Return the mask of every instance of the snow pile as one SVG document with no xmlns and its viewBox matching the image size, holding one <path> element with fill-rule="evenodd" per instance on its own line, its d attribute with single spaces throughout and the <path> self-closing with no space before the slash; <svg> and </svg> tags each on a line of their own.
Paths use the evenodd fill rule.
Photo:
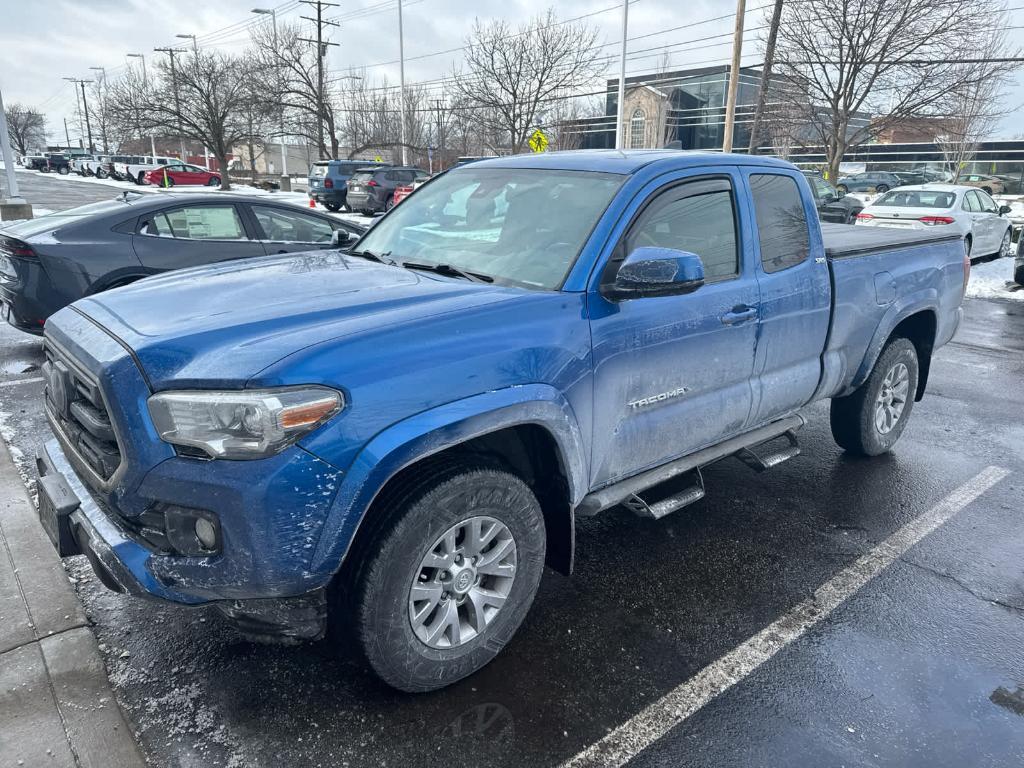
<svg viewBox="0 0 1024 768">
<path fill-rule="evenodd" d="M 1002 258 L 993 261 L 972 265 L 970 278 L 966 293 L 968 297 L 977 298 L 1015 300 L 1024 302 L 1024 287 L 1013 282 L 1014 258 Z"/>
</svg>

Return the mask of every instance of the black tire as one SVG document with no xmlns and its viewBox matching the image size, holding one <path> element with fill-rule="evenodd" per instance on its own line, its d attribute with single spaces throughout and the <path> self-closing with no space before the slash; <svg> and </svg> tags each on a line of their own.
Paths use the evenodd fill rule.
<svg viewBox="0 0 1024 768">
<path fill-rule="evenodd" d="M 161 183 L 161 186 L 168 187 L 166 188 L 173 187 L 175 184 L 174 179 L 168 175 Z"/>
<path fill-rule="evenodd" d="M 964 240 L 964 246 L 967 258 L 970 260 L 972 257 L 973 240 L 971 236 L 967 235 Z"/>
<path fill-rule="evenodd" d="M 394 207 L 394 203 L 393 198 L 391 198 L 386 201 L 384 208 L 385 212 L 389 211 Z"/>
<path fill-rule="evenodd" d="M 889 190 L 889 186 L 885 184 L 881 184 L 876 186 L 875 190 L 877 194 L 883 194 Z"/>
<path fill-rule="evenodd" d="M 370 667 L 388 684 L 405 692 L 424 692 L 442 688 L 476 672 L 492 660 L 514 635 L 531 605 L 542 575 L 546 544 L 543 514 L 535 495 L 519 477 L 503 469 L 444 462 L 418 474 L 374 508 L 375 528 L 364 538 L 351 566 L 348 592 L 356 641 Z M 503 605 L 480 632 L 462 644 L 451 647 L 431 647 L 416 635 L 410 615 L 411 590 L 421 571 L 424 559 L 448 529 L 481 514 L 503 523 L 515 543 L 515 575 Z M 448 601 L 435 603 L 433 610 L 442 610 Z"/>
<path fill-rule="evenodd" d="M 989 195 L 993 195 L 992 188 L 989 186 L 982 186 L 981 189 L 984 192 Z"/>
<path fill-rule="evenodd" d="M 836 188 L 838 192 L 842 193 L 844 195 L 848 194 L 849 190 L 846 185 L 840 184 L 839 183 Z"/>
<path fill-rule="evenodd" d="M 59 174 L 62 175 L 67 175 L 71 172 L 70 171 L 69 167 L 65 166 L 63 166 L 58 169 Z"/>
<path fill-rule="evenodd" d="M 1000 249 L 994 254 L 994 258 L 1004 258 L 1012 255 L 1012 242 L 1011 227 L 1008 227 L 1001 241 Z"/>
<path fill-rule="evenodd" d="M 1024 264 L 1016 267 L 1014 273 L 1014 279 L 1017 284 L 1024 286 Z"/>
<path fill-rule="evenodd" d="M 866 456 L 875 456 L 889 451 L 901 435 L 912 412 L 919 374 L 919 364 L 916 349 L 908 339 L 897 336 L 887 344 L 867 379 L 855 392 L 845 397 L 833 398 L 831 402 L 830 419 L 831 430 L 836 443 L 850 453 Z M 876 409 L 887 377 L 902 364 L 907 371 L 907 389 L 900 414 L 888 431 L 882 431 L 876 423 Z"/>
<path fill-rule="evenodd" d="M 342 206 L 339 203 L 329 202 L 325 202 L 324 205 L 327 210 L 331 212 L 338 212 Z"/>
<path fill-rule="evenodd" d="M 96 171 L 96 178 L 101 179 L 106 179 L 109 175 L 107 171 L 101 169 Z"/>
<path fill-rule="evenodd" d="M 221 183 L 221 179 L 218 177 L 211 177 L 209 181 L 205 184 L 210 187 L 219 186 Z"/>
</svg>

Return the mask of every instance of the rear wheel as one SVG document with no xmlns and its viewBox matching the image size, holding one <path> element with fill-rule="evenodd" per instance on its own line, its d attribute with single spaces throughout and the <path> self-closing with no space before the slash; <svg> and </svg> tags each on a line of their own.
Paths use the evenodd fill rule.
<svg viewBox="0 0 1024 768">
<path fill-rule="evenodd" d="M 328 211 L 333 212 L 338 212 L 342 206 L 340 204 L 332 202 L 325 202 L 324 205 Z"/>
<path fill-rule="evenodd" d="M 891 340 L 880 356 L 867 380 L 852 395 L 831 399 L 830 423 L 833 436 L 837 444 L 849 452 L 867 456 L 875 456 L 889 451 L 901 435 L 911 414 L 918 383 L 919 367 L 916 349 L 907 338 L 898 337 Z"/>
<path fill-rule="evenodd" d="M 1020 285 L 1024 286 L 1024 264 L 1016 266 L 1014 273 L 1014 281 Z"/>
<path fill-rule="evenodd" d="M 1003 258 L 1011 256 L 1012 240 L 1010 228 L 1008 228 L 1004 234 L 1000 246 L 999 250 L 996 255 L 997 258 Z"/>
<path fill-rule="evenodd" d="M 385 212 L 390 211 L 394 206 L 394 202 L 393 198 L 389 198 L 386 202 L 384 208 Z"/>
<path fill-rule="evenodd" d="M 162 181 L 161 186 L 172 187 L 176 184 L 173 178 L 167 175 Z"/>
<path fill-rule="evenodd" d="M 95 174 L 97 178 L 102 179 L 106 179 L 108 176 L 108 172 L 103 169 L 98 169 Z"/>
<path fill-rule="evenodd" d="M 372 669 L 389 685 L 407 692 L 422 692 L 446 687 L 487 665 L 513 636 L 530 607 L 540 581 L 545 556 L 545 531 L 542 511 L 536 497 L 520 478 L 502 469 L 448 463 L 411 479 L 376 511 L 377 530 L 365 540 L 354 563 L 353 613 L 357 641 Z"/>
</svg>

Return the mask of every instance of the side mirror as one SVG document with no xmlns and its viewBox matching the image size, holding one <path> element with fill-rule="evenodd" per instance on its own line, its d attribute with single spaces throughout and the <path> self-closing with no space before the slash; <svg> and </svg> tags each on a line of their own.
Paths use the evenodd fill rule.
<svg viewBox="0 0 1024 768">
<path fill-rule="evenodd" d="M 604 293 L 609 299 L 618 301 L 644 297 L 655 297 L 685 294 L 696 290 L 704 284 L 704 268 L 700 257 L 693 253 L 660 247 L 640 247 L 631 252 L 622 263 L 611 285 L 606 287 Z"/>
<path fill-rule="evenodd" d="M 332 232 L 331 241 L 331 247 L 338 248 L 348 245 L 351 241 L 353 239 L 351 233 L 342 229 L 337 229 Z"/>
<path fill-rule="evenodd" d="M 1002 216 L 1011 212 L 1012 208 L 1007 205 L 1002 205 L 999 209 L 999 215 Z"/>
</svg>

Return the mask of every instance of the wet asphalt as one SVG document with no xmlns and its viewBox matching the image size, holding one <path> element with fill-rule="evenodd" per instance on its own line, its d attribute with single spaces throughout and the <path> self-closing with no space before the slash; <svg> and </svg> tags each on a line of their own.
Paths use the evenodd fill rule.
<svg viewBox="0 0 1024 768">
<path fill-rule="evenodd" d="M 214 610 L 182 610 L 109 592 L 93 577 L 83 557 L 65 561 L 101 643 L 114 689 L 153 766 L 555 766 L 581 751 L 787 612 L 848 565 L 988 466 L 1005 467 L 1011 474 L 938 528 L 806 634 L 638 754 L 630 766 L 1018 766 L 1024 758 L 1024 304 L 970 300 L 958 338 L 935 355 L 927 398 L 916 404 L 906 432 L 891 455 L 869 460 L 846 457 L 830 439 L 827 403 L 807 408 L 802 455 L 762 475 L 728 459 L 706 470 L 707 498 L 660 521 L 640 520 L 618 509 L 579 523 L 576 572 L 572 579 L 547 571 L 530 615 L 509 647 L 483 672 L 444 691 L 420 696 L 397 694 L 375 680 L 340 641 L 285 648 L 244 643 Z M 40 410 L 39 342 L 5 327 L 0 332 L 0 430 L 17 449 L 30 481 L 32 455 L 49 434 Z"/>
</svg>

